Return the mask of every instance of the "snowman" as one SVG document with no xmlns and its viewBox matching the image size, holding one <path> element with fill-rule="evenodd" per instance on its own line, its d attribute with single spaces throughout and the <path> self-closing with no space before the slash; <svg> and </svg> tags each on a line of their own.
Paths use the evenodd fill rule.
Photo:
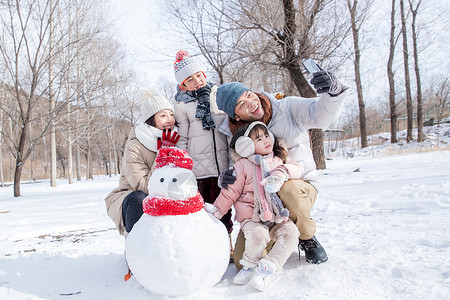
<svg viewBox="0 0 450 300">
<path fill-rule="evenodd" d="M 190 294 L 213 286 L 221 279 L 228 266 L 230 249 L 228 233 L 224 225 L 203 208 L 204 202 L 198 190 L 195 176 L 192 171 L 193 162 L 186 151 L 175 147 L 161 147 L 155 161 L 156 167 L 149 180 L 148 187 L 149 195 L 143 200 L 143 207 L 144 213 L 128 235 L 126 241 L 126 258 L 131 271 L 138 282 L 149 291 L 155 294 L 174 296 Z"/>
</svg>

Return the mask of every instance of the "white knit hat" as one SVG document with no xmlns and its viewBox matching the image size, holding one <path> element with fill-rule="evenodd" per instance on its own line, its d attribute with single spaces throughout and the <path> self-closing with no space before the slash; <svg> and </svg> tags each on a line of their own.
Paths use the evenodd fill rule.
<svg viewBox="0 0 450 300">
<path fill-rule="evenodd" d="M 143 123 L 158 112 L 167 109 L 169 109 L 173 111 L 173 107 L 167 98 L 161 95 L 155 95 L 153 89 L 145 89 L 140 91 L 139 98 L 141 103 L 140 107 L 141 115 L 140 119 Z"/>
<path fill-rule="evenodd" d="M 179 50 L 176 55 L 176 59 L 173 67 L 174 67 L 175 78 L 176 78 L 178 84 L 180 85 L 190 76 L 198 72 L 204 72 L 205 69 L 203 67 L 198 61 L 193 58 L 189 56 L 188 52 L 184 50 Z"/>
</svg>

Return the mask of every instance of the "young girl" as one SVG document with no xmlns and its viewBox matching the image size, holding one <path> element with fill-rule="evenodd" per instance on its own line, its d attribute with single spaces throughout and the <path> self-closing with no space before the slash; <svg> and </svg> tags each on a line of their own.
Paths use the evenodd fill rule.
<svg viewBox="0 0 450 300">
<path fill-rule="evenodd" d="M 287 179 L 300 178 L 302 171 L 301 166 L 287 158 L 287 151 L 279 145 L 264 123 L 260 122 L 254 122 L 249 125 L 237 129 L 231 141 L 230 145 L 242 158 L 236 161 L 234 167 L 236 174 L 236 181 L 223 189 L 214 203 L 214 208 L 210 208 L 215 216 L 219 219 L 233 204 L 236 212 L 235 218 L 239 222 L 246 239 L 243 257 L 240 262 L 243 267 L 234 278 L 233 283 L 241 285 L 249 282 L 257 289 L 263 291 L 271 282 L 275 274 L 285 263 L 297 245 L 299 233 L 297 227 L 289 218 L 289 213 L 283 206 L 276 193 Z M 263 257 L 263 253 L 269 240 L 274 240 L 275 244 L 267 255 Z"/>
<path fill-rule="evenodd" d="M 136 127 L 131 129 L 125 148 L 120 179 L 119 186 L 110 193 L 105 199 L 108 214 L 115 223 L 121 235 L 127 236 L 135 224 L 143 214 L 142 201 L 148 195 L 147 186 L 149 179 L 154 169 L 154 162 L 157 154 L 158 138 L 165 134 L 164 145 L 175 146 L 177 136 L 175 132 L 171 137 L 171 130 L 176 131 L 172 105 L 166 98 L 160 95 L 153 95 L 152 90 L 146 90 L 141 93 L 141 115 L 140 120 Z M 168 132 L 168 138 L 163 130 Z"/>
</svg>

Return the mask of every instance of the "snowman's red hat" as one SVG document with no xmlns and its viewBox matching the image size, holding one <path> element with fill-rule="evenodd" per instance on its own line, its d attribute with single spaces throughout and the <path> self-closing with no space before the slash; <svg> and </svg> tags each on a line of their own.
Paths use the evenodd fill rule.
<svg viewBox="0 0 450 300">
<path fill-rule="evenodd" d="M 193 161 L 186 150 L 175 147 L 163 147 L 159 149 L 158 154 L 155 160 L 156 168 L 160 168 L 165 166 L 169 166 L 183 168 L 187 169 L 192 170 L 193 166 Z"/>
</svg>

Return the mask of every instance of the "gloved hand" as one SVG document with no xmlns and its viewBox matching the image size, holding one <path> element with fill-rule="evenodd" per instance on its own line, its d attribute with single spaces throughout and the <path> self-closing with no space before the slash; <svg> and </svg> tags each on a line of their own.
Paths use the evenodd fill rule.
<svg viewBox="0 0 450 300">
<path fill-rule="evenodd" d="M 162 146 L 175 146 L 179 139 L 180 139 L 180 136 L 175 130 L 172 134 L 171 129 L 168 129 L 166 132 L 166 129 L 164 129 L 162 134 L 162 138 L 158 137 L 157 142 L 157 147 L 158 151 Z"/>
<path fill-rule="evenodd" d="M 236 174 L 234 171 L 234 167 L 230 167 L 222 172 L 219 176 L 218 180 L 218 184 L 219 188 L 226 188 L 228 184 L 232 184 L 235 182 L 236 178 Z"/>
<path fill-rule="evenodd" d="M 211 88 L 209 84 L 205 85 L 205 86 L 193 91 L 193 95 L 198 99 L 195 118 L 202 119 L 202 128 L 206 130 L 214 129 L 216 127 L 213 120 L 210 109 L 210 96 Z"/>
<path fill-rule="evenodd" d="M 194 97 L 195 97 L 200 100 L 200 99 L 204 100 L 206 96 L 208 100 L 207 100 L 209 103 L 209 97 L 211 90 L 211 88 L 209 84 L 206 84 L 205 86 L 198 89 L 194 91 L 193 90 Z"/>
<path fill-rule="evenodd" d="M 261 181 L 261 183 L 264 187 L 266 191 L 270 193 L 274 193 L 278 192 L 284 183 L 288 178 L 287 177 L 282 171 L 277 170 L 273 172 L 272 173 L 272 174 Z"/>
<path fill-rule="evenodd" d="M 220 213 L 218 209 L 212 204 L 208 203 L 205 202 L 203 207 L 206 211 L 214 216 L 219 219 L 220 219 Z"/>
<path fill-rule="evenodd" d="M 321 94 L 327 92 L 332 96 L 338 96 L 349 87 L 347 87 L 342 85 L 337 79 L 334 73 L 323 70 L 313 73 L 313 77 L 311 80 L 311 84 L 313 84 L 318 94 Z"/>
<path fill-rule="evenodd" d="M 205 202 L 203 207 L 207 212 L 212 214 L 217 211 L 217 209 L 213 204 Z"/>
</svg>

